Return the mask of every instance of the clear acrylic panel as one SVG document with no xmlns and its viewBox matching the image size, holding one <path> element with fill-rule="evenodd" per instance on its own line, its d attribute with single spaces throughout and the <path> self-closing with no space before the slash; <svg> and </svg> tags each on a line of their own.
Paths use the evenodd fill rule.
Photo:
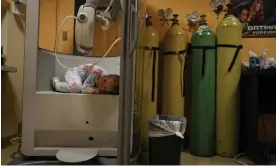
<svg viewBox="0 0 276 166">
<path fill-rule="evenodd" d="M 76 16 L 79 6 L 85 3 L 85 0 L 45 0 L 35 1 L 28 0 L 26 20 L 27 24 L 25 53 L 24 82 L 23 120 L 22 149 L 22 153 L 28 156 L 54 156 L 59 149 L 64 148 L 101 148 L 99 156 L 116 157 L 117 153 L 118 141 L 119 95 L 90 95 L 78 93 L 60 93 L 55 91 L 52 84 L 52 77 L 59 77 L 61 81 L 65 81 L 64 75 L 69 70 L 59 64 L 57 59 L 64 65 L 70 68 L 77 67 L 88 63 L 92 64 L 98 61 L 104 55 L 111 45 L 117 38 L 122 37 L 123 27 L 122 15 L 121 13 L 115 22 L 110 22 L 110 26 L 108 30 L 102 31 L 100 22 L 95 22 L 94 39 L 94 47 L 92 53 L 87 57 L 81 56 L 77 51 L 75 44 L 75 21 L 69 18 L 64 24 L 61 31 L 60 29 L 65 17 L 70 16 Z M 141 135 L 141 107 L 135 110 L 133 101 L 131 112 L 132 112 L 132 119 L 127 119 L 132 121 L 131 142 L 131 162 L 140 155 Z M 106 58 L 96 65 L 103 68 L 110 74 L 115 74 L 120 75 L 120 61 L 122 53 L 122 40 L 114 46 Z M 145 12 L 145 4 L 134 0 L 134 4 L 138 6 L 139 20 L 139 39 L 134 51 L 133 58 L 129 61 L 133 69 L 133 78 L 136 79 L 137 69 L 135 62 L 136 57 L 141 56 L 141 51 L 138 49 L 142 42 L 141 37 L 144 26 Z M 55 45 L 59 31 L 60 35 L 55 55 Z M 133 80 L 133 92 L 137 91 L 136 84 Z M 99 10 L 105 10 L 107 6 L 102 5 Z M 134 93 L 129 92 L 132 97 L 134 99 Z M 123 98 L 126 94 L 120 95 Z M 40 117 L 38 121 L 35 117 Z"/>
</svg>

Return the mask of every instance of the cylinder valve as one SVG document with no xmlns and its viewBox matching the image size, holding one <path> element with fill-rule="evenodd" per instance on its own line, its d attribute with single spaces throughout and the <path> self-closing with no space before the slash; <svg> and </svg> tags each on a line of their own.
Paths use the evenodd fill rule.
<svg viewBox="0 0 276 166">
<path fill-rule="evenodd" d="M 223 11 L 226 12 L 225 16 L 230 15 L 228 14 L 233 14 L 233 5 L 230 3 L 225 6 L 228 8 Z"/>
<path fill-rule="evenodd" d="M 207 25 L 206 15 L 202 14 L 204 15 L 199 16 L 201 17 L 201 20 L 199 22 L 200 27 L 202 25 Z"/>
<path fill-rule="evenodd" d="M 146 15 L 146 25 L 152 25 L 152 16 L 147 14 Z"/>
<path fill-rule="evenodd" d="M 173 14 L 173 18 L 169 19 L 169 21 L 172 21 L 172 25 L 177 24 L 179 24 L 178 16 L 180 15 L 177 14 Z"/>
</svg>

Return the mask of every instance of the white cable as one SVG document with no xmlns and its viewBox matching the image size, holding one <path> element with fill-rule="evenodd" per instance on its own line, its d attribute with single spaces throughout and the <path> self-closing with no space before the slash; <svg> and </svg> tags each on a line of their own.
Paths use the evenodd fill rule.
<svg viewBox="0 0 276 166">
<path fill-rule="evenodd" d="M 108 18 L 107 20 L 104 16 L 101 16 L 97 15 L 97 18 L 101 20 L 102 24 L 101 28 L 102 30 L 103 31 L 107 31 L 105 30 L 109 29 L 110 25 Z"/>
<path fill-rule="evenodd" d="M 61 63 L 58 58 L 57 53 L 57 49 L 60 36 L 61 32 L 63 28 L 63 26 L 67 20 L 67 19 L 72 18 L 74 18 L 75 21 L 77 18 L 76 16 L 66 16 L 61 25 L 57 36 L 56 35 L 56 40 L 54 48 L 54 55 L 59 65 L 67 69 L 74 69 L 69 67 L 68 67 Z M 112 44 L 108 50 L 101 59 L 97 61 L 93 64 L 91 65 L 93 66 L 97 64 L 103 60 L 109 53 L 116 43 L 120 41 L 123 38 L 119 38 L 115 40 Z"/>
<path fill-rule="evenodd" d="M 235 156 L 233 160 L 235 161 L 233 162 L 235 162 L 242 165 L 249 165 L 239 160 L 239 158 L 243 155 L 245 155 L 245 153 L 240 153 L 242 154 L 237 154 L 239 155 Z"/>
<path fill-rule="evenodd" d="M 65 68 L 68 69 L 73 69 L 71 68 L 70 68 L 62 64 L 59 60 L 57 54 L 57 49 L 60 36 L 60 34 L 63 28 L 64 23 L 68 20 L 66 19 L 73 18 L 74 18 L 75 21 L 77 18 L 76 16 L 68 16 L 66 17 L 65 18 L 62 23 L 59 30 L 57 37 L 56 35 L 56 40 L 54 48 L 54 54 L 56 58 L 56 60 L 59 64 L 60 65 Z"/>
<path fill-rule="evenodd" d="M 122 38 L 119 38 L 115 40 L 108 50 L 105 54 L 106 55 L 102 56 L 102 58 L 94 63 L 93 65 L 96 65 L 104 59 L 108 54 L 116 43 L 120 41 Z"/>
<path fill-rule="evenodd" d="M 111 7 L 112 6 L 108 6 L 106 10 L 103 12 L 105 13 L 109 11 Z"/>
<path fill-rule="evenodd" d="M 39 164 L 46 163 L 44 164 L 49 163 L 57 163 L 60 161 L 33 161 L 35 162 L 23 163 L 21 164 L 24 165 L 28 165 Z"/>
<path fill-rule="evenodd" d="M 108 7 L 107 8 L 104 12 L 105 13 L 106 13 L 111 9 L 113 2 L 113 0 L 111 0 Z"/>
</svg>

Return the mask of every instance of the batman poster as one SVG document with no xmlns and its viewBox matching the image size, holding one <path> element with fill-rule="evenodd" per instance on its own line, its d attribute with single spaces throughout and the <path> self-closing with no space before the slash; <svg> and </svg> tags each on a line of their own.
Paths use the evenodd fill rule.
<svg viewBox="0 0 276 166">
<path fill-rule="evenodd" d="M 234 13 L 235 15 L 240 21 L 243 25 L 243 37 L 276 37 L 276 0 L 232 0 L 232 2 L 234 9 Z"/>
</svg>

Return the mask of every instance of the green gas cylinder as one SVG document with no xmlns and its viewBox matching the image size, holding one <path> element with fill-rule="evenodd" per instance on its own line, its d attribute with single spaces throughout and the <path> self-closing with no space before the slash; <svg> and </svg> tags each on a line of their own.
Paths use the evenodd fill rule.
<svg viewBox="0 0 276 166">
<path fill-rule="evenodd" d="M 216 62 L 215 64 L 216 56 L 216 38 L 214 32 L 210 30 L 207 24 L 205 19 L 206 15 L 202 15 L 199 28 L 192 36 L 190 49 L 191 53 L 192 61 L 192 100 L 191 135 L 190 145 L 191 151 L 194 155 L 201 156 L 213 156 L 215 152 L 215 88 Z"/>
</svg>

